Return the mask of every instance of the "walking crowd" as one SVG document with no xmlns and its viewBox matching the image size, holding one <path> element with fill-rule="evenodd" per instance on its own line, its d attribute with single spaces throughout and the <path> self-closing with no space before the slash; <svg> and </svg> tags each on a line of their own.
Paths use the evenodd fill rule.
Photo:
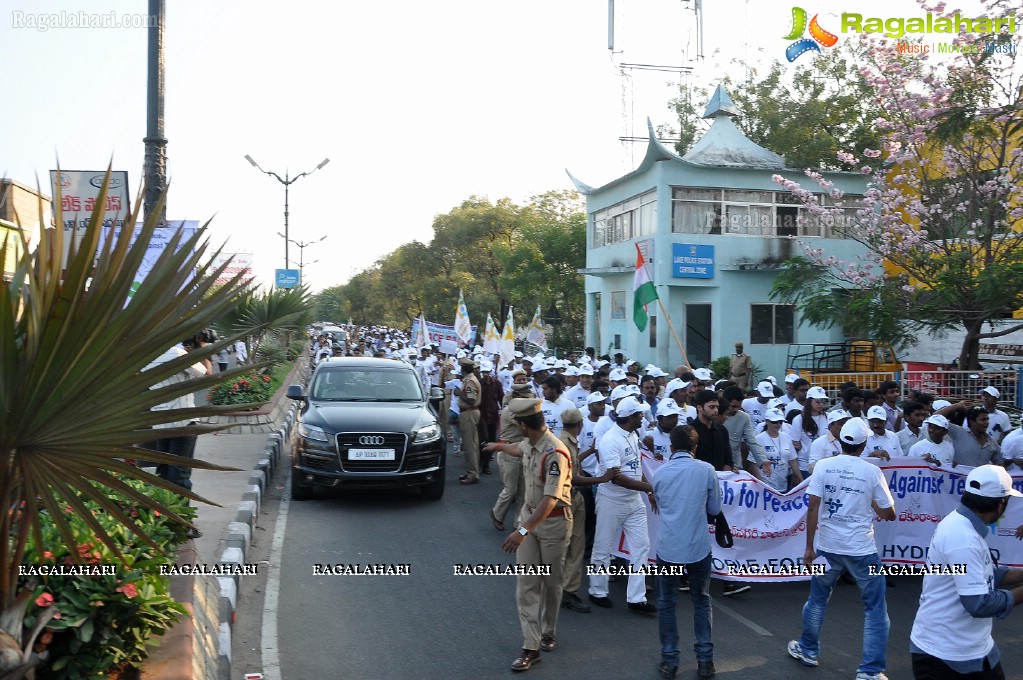
<svg viewBox="0 0 1023 680">
<path fill-rule="evenodd" d="M 857 583 L 864 606 L 864 641 L 856 680 L 884 680 L 889 630 L 883 568 L 874 539 L 874 521 L 895 519 L 894 500 L 880 468 L 868 460 L 915 456 L 935 466 L 970 466 L 960 506 L 939 523 L 930 546 L 929 564 L 967 564 L 966 574 L 927 574 L 910 644 L 915 678 L 1005 678 L 991 633 L 993 618 L 1004 618 L 1023 597 L 1023 570 L 995 566 L 983 538 L 1016 492 L 1006 467 L 1023 467 L 1023 434 L 998 407 L 999 390 L 987 385 L 975 398 L 950 403 L 912 390 L 900 403 L 901 386 L 888 380 L 871 391 L 851 383 L 841 386 L 835 405 L 825 390 L 794 374 L 750 384 L 752 365 L 739 342 L 726 378 L 715 381 L 710 369 L 679 366 L 672 373 L 627 359 L 623 353 L 597 358 L 593 349 L 559 359 L 519 352 L 504 366 L 479 348 L 442 353 L 439 344 L 409 349 L 407 336 L 391 328 L 350 329 L 343 352 L 388 356 L 414 364 L 425 387 L 441 387 L 445 392 L 440 421 L 465 469 L 459 484 L 472 486 L 491 473 L 495 454 L 502 484 L 488 519 L 499 532 L 511 529 L 501 546 L 521 565 L 550 565 L 548 572 L 518 575 L 516 598 L 524 641 L 511 669 L 524 672 L 557 647 L 556 625 L 560 608 L 582 613 L 614 606 L 607 585 L 621 573 L 627 577 L 626 608 L 658 619 L 662 655 L 657 669 L 662 677 L 675 678 L 681 661 L 676 613 L 677 593 L 688 592 L 693 604 L 694 651 L 699 678 L 715 675 L 711 617 L 711 535 L 706 526 L 722 513 L 718 472 L 745 471 L 782 493 L 809 479 L 804 565 L 824 556 L 828 570 L 812 576 L 799 639 L 788 642 L 787 653 L 805 666 L 818 666 L 820 634 L 831 593 L 841 577 Z M 629 566 L 617 569 L 611 558 L 624 532 Z M 727 581 L 721 595 L 732 596 L 750 590 L 748 583 Z M 649 545 L 648 508 L 657 514 L 657 544 Z M 663 463 L 647 480 L 641 461 L 644 454 Z M 649 575 L 654 575 L 657 604 L 647 600 Z M 586 601 L 580 594 L 584 570 L 589 575 Z"/>
</svg>

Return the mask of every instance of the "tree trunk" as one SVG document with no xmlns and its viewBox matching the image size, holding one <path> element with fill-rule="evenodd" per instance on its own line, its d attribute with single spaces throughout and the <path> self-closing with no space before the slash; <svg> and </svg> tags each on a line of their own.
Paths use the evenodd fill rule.
<svg viewBox="0 0 1023 680">
<path fill-rule="evenodd" d="M 979 355 L 979 336 L 982 331 L 984 319 L 977 320 L 969 320 L 962 322 L 967 332 L 966 336 L 963 341 L 958 361 L 959 370 L 980 370 Z"/>
</svg>

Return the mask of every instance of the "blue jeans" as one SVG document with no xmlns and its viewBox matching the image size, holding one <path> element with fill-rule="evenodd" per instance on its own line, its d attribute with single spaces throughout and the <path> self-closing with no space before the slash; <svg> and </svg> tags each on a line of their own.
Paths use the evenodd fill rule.
<svg viewBox="0 0 1023 680">
<path fill-rule="evenodd" d="M 816 657 L 819 653 L 819 635 L 831 594 L 841 575 L 848 571 L 858 585 L 865 610 L 862 660 L 856 671 L 872 674 L 880 673 L 886 669 L 886 652 L 890 623 L 887 613 L 885 594 L 886 590 L 884 575 L 870 575 L 869 566 L 881 567 L 882 563 L 877 553 L 860 556 L 850 556 L 818 551 L 829 562 L 829 568 L 824 576 L 812 576 L 810 595 L 803 609 L 803 630 L 799 642 L 805 654 Z"/>
<path fill-rule="evenodd" d="M 683 565 L 667 562 L 657 557 L 657 567 L 684 567 L 688 575 L 691 597 L 693 604 L 694 634 L 695 638 L 694 649 L 697 661 L 713 661 L 711 600 L 709 595 L 710 575 L 713 557 L 709 553 L 705 558 L 697 562 Z M 658 575 L 656 577 L 658 589 L 658 624 L 661 647 L 662 661 L 669 666 L 679 666 L 680 655 L 676 608 L 678 593 L 679 575 Z"/>
</svg>

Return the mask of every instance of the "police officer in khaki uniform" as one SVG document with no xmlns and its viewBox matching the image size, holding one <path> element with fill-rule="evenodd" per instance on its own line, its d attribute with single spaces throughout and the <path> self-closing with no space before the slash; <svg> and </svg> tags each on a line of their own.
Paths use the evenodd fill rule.
<svg viewBox="0 0 1023 680">
<path fill-rule="evenodd" d="M 563 443 L 551 434 L 544 421 L 540 399 L 513 399 L 508 403 L 526 440 L 516 445 L 492 443 L 487 448 L 522 455 L 524 476 L 524 503 L 519 515 L 520 528 L 509 535 L 501 546 L 505 552 L 516 552 L 516 563 L 524 567 L 535 566 L 534 572 L 518 575 L 516 597 L 523 638 L 522 651 L 510 667 L 515 671 L 525 671 L 541 659 L 539 650 L 550 651 L 556 648 L 556 626 L 560 605 L 562 576 L 565 553 L 572 526 L 571 457 Z"/>
<path fill-rule="evenodd" d="M 454 391 L 458 399 L 459 413 L 459 426 L 462 436 L 462 446 L 466 467 L 466 473 L 460 477 L 460 483 L 466 485 L 479 483 L 480 464 L 480 446 L 478 428 L 480 417 L 479 407 L 482 400 L 482 387 L 474 372 L 477 363 L 472 359 L 467 357 L 459 360 L 462 371 L 462 387 Z"/>
<path fill-rule="evenodd" d="M 514 504 L 516 518 L 522 503 L 523 477 L 521 456 L 507 454 L 499 450 L 497 455 L 503 487 L 491 512 L 491 520 L 498 531 L 505 531 L 504 519 L 509 508 Z M 519 429 L 508 404 L 512 398 L 532 398 L 532 387 L 526 380 L 525 373 L 517 371 L 518 375 L 512 379 L 522 382 L 514 382 L 505 400 L 505 405 L 500 414 L 499 439 L 502 443 L 517 444 L 525 438 Z"/>
<path fill-rule="evenodd" d="M 441 427 L 442 435 L 446 441 L 453 442 L 453 438 L 451 434 L 450 410 L 451 394 L 449 390 L 444 389 L 447 383 L 454 377 L 451 363 L 446 355 L 438 352 L 439 362 L 437 385 L 443 389 L 444 398 L 440 405 L 438 417 Z"/>
</svg>

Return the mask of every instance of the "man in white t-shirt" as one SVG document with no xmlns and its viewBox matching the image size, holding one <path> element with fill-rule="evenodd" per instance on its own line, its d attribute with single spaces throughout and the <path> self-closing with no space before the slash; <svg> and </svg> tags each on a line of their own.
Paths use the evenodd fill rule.
<svg viewBox="0 0 1023 680">
<path fill-rule="evenodd" d="M 848 412 L 840 409 L 827 412 L 828 430 L 826 434 L 817 437 L 811 444 L 808 459 L 808 471 L 812 474 L 816 464 L 821 460 L 840 455 L 841 451 L 840 442 L 838 438 L 842 428 L 853 416 Z"/>
<path fill-rule="evenodd" d="M 658 608 L 646 600 L 645 575 L 641 570 L 646 565 L 650 547 L 647 523 L 647 507 L 643 501 L 642 494 L 652 495 L 652 487 L 643 479 L 638 438 L 636 432 L 642 425 L 647 405 L 630 396 L 620 401 L 616 407 L 616 423 L 597 444 L 600 457 L 597 476 L 603 476 L 608 470 L 619 469 L 618 477 L 599 485 L 596 498 L 597 520 L 596 530 L 590 564 L 599 572 L 589 576 L 589 599 L 598 606 L 611 607 L 612 603 L 608 595 L 609 568 L 612 552 L 623 529 L 630 557 L 629 562 L 632 572 L 628 578 L 627 599 L 629 609 L 644 614 L 655 614 Z"/>
<path fill-rule="evenodd" d="M 889 461 L 893 456 L 902 455 L 902 450 L 897 436 L 893 431 L 886 429 L 888 414 L 883 406 L 871 406 L 867 412 L 867 420 L 870 431 L 863 454 L 864 457 L 874 457 Z"/>
<path fill-rule="evenodd" d="M 774 385 L 766 380 L 760 382 L 756 388 L 756 396 L 743 400 L 742 404 L 742 408 L 749 416 L 752 424 L 754 428 L 764 422 L 766 413 L 769 409 L 768 403 L 774 398 Z"/>
<path fill-rule="evenodd" d="M 927 428 L 927 437 L 920 440 L 910 448 L 908 455 L 923 458 L 933 465 L 951 466 L 954 458 L 954 445 L 947 436 L 949 421 L 938 413 L 927 418 L 924 422 Z"/>
<path fill-rule="evenodd" d="M 670 441 L 670 431 L 679 424 L 679 418 L 681 414 L 681 410 L 673 399 L 665 399 L 659 408 L 655 425 L 647 429 L 642 440 L 644 444 L 653 454 L 656 460 L 666 460 L 671 452 Z"/>
<path fill-rule="evenodd" d="M 912 446 L 922 439 L 926 439 L 926 431 L 923 426 L 924 420 L 931 414 L 923 404 L 914 401 L 903 404 L 902 429 L 896 433 L 899 440 L 903 455 L 909 455 L 909 451 Z"/>
<path fill-rule="evenodd" d="M 996 388 L 992 386 L 987 386 L 982 389 L 980 394 L 983 405 L 989 416 L 989 422 L 987 430 L 989 436 L 996 441 L 1000 443 L 1007 433 L 1012 429 L 1009 417 L 1005 412 L 997 408 L 998 400 L 1000 397 L 1000 391 Z"/>
<path fill-rule="evenodd" d="M 990 549 L 985 539 L 994 523 L 1004 514 L 1010 497 L 1019 497 L 1023 495 L 1012 487 L 1012 478 L 1001 466 L 983 465 L 972 470 L 967 477 L 960 505 L 939 523 L 932 537 L 927 554 L 927 565 L 951 573 L 932 573 L 924 576 L 919 608 L 911 630 L 912 667 L 915 678 L 971 677 L 998 680 L 1006 677 L 1000 663 L 1000 653 L 992 637 L 993 619 L 1006 617 L 1023 598 L 1023 570 L 994 566 Z"/>
<path fill-rule="evenodd" d="M 563 383 L 561 376 L 552 375 L 543 382 L 542 387 L 544 398 L 541 406 L 543 415 L 547 426 L 552 432 L 555 437 L 560 438 L 563 427 L 561 412 L 567 409 L 574 408 L 574 404 L 562 397 Z"/>
<path fill-rule="evenodd" d="M 819 635 L 832 591 L 843 573 L 848 572 L 856 581 L 864 604 L 865 616 L 862 658 L 857 670 L 856 680 L 888 680 L 884 674 L 889 627 L 885 596 L 886 586 L 874 537 L 874 516 L 891 521 L 895 519 L 894 501 L 880 467 L 861 458 L 869 432 L 862 418 L 850 418 L 838 434 L 843 454 L 820 461 L 812 474 L 807 491 L 809 495 L 804 564 L 811 564 L 819 554 L 827 560 L 828 568 L 825 574 L 812 576 L 809 597 L 803 609 L 801 638 L 788 643 L 787 652 L 805 666 L 818 666 Z"/>
<path fill-rule="evenodd" d="M 593 369 L 588 365 L 578 369 L 578 383 L 574 386 L 566 388 L 562 396 L 571 402 L 585 414 L 587 399 L 591 391 L 593 379 Z"/>
</svg>

